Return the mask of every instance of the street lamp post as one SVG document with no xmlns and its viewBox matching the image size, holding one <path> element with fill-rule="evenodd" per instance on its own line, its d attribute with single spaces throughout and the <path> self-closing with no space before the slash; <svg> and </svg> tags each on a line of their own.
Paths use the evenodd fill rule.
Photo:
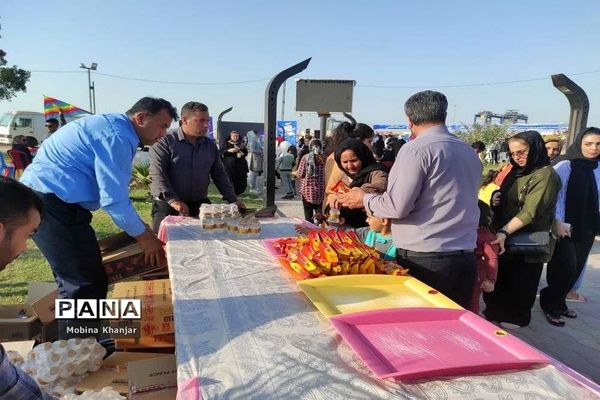
<svg viewBox="0 0 600 400">
<path fill-rule="evenodd" d="M 97 71 L 97 63 L 93 62 L 89 67 L 84 64 L 85 63 L 80 63 L 80 68 L 86 69 L 88 72 L 88 81 L 89 95 L 90 107 L 90 111 L 93 115 L 96 111 L 95 102 L 95 89 L 94 82 L 91 81 L 91 70 Z"/>
</svg>

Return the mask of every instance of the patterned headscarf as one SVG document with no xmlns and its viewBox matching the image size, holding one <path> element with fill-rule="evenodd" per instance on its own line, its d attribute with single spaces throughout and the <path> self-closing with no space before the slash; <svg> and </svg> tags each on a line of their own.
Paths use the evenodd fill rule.
<svg viewBox="0 0 600 400">
<path fill-rule="evenodd" d="M 316 168 L 318 163 L 321 164 L 323 163 L 323 159 L 322 154 L 323 150 L 321 141 L 317 139 L 312 139 L 309 145 L 309 152 L 307 155 L 307 164 L 306 177 L 314 177 L 316 174 Z"/>
</svg>

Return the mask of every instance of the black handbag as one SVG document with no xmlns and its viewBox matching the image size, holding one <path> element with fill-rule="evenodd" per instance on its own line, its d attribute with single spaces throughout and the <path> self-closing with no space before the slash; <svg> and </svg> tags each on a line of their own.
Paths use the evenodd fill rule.
<svg viewBox="0 0 600 400">
<path fill-rule="evenodd" d="M 506 253 L 510 255 L 517 255 L 542 256 L 547 257 L 551 255 L 551 236 L 550 232 L 542 231 L 537 231 L 533 232 L 518 232 L 511 235 L 507 238 L 505 243 Z"/>
<path fill-rule="evenodd" d="M 524 232 L 518 231 L 506 237 L 505 246 L 506 254 L 511 255 L 516 255 L 542 257 L 550 258 L 552 251 L 552 239 L 550 231 L 522 231 Z M 533 174 L 519 194 L 519 210 L 522 210 L 525 200 L 525 196 L 529 187 Z"/>
</svg>

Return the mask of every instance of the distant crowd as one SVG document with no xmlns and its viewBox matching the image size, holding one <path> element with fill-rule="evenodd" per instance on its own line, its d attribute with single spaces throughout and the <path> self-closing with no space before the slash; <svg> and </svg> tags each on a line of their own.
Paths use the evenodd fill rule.
<svg viewBox="0 0 600 400">
<path fill-rule="evenodd" d="M 544 263 L 547 263 L 547 286 L 540 292 L 540 304 L 550 325 L 565 326 L 565 319 L 579 316 L 566 302 L 587 300 L 578 292 L 587 260 L 600 226 L 600 130 L 592 127 L 580 132 L 563 155 L 558 141 L 545 140 L 537 131 L 524 131 L 510 137 L 498 147 L 498 163 L 505 152 L 509 162 L 498 171 L 487 172 L 482 185 L 481 144 L 470 145 L 446 130 L 448 101 L 441 92 L 425 91 L 416 93 L 406 100 L 404 109 L 413 138 L 410 142 L 380 137 L 367 125 L 353 121 L 339 123 L 330 136 L 320 140 L 305 136 L 296 146 L 280 141 L 276 163 L 285 198 L 301 195 L 306 219 L 316 224 L 356 230 L 364 242 L 375 247 L 385 257 L 409 269 L 412 275 L 464 307 L 478 312 L 481 292 L 485 306 L 482 316 L 509 330 L 529 325 Z M 179 129 L 168 129 L 180 116 L 168 100 L 145 97 L 136 102 L 126 113 L 94 115 L 63 125 L 42 144 L 21 177 L 20 183 L 8 177 L 0 180 L 0 270 L 24 251 L 30 234 L 52 269 L 61 299 L 106 298 L 108 285 L 95 232 L 91 225 L 92 211 L 102 207 L 112 218 L 114 223 L 137 241 L 148 265 L 166 267 L 164 245 L 155 234 L 166 215 L 198 216 L 200 206 L 208 201 L 209 182 L 213 182 L 226 202 L 235 203 L 242 212 L 247 206 L 237 197 L 248 188 L 259 194 L 262 190 L 264 144 L 255 131 L 247 132 L 244 139 L 234 130 L 220 148 L 208 137 L 209 111 L 205 104 L 194 101 L 183 104 Z M 140 144 L 149 146 L 152 205 L 152 228 L 142 221 L 129 198 L 132 161 Z M 69 339 L 81 320 L 59 320 L 59 339 Z M 14 373 L 0 345 L 0 367 Z M 37 387 L 26 384 L 25 389 L 33 393 Z M 100 322 L 85 320 L 86 326 Z M 11 377 L 6 383 L 24 379 Z M 15 384 L 5 390 L 19 390 Z"/>
</svg>

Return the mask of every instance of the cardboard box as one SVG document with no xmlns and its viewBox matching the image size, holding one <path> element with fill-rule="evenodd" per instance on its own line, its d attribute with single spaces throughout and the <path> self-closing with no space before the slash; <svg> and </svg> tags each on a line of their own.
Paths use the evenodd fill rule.
<svg viewBox="0 0 600 400">
<path fill-rule="evenodd" d="M 130 400 L 172 400 L 176 398 L 177 394 L 177 367 L 175 355 L 167 355 L 161 357 L 131 362 L 128 364 L 129 380 L 129 396 Z"/>
<path fill-rule="evenodd" d="M 139 352 L 133 353 L 115 352 L 102 361 L 102 366 L 99 370 L 89 374 L 76 386 L 76 391 L 81 393 L 87 390 L 99 390 L 108 386 L 113 387 L 114 390 L 122 394 L 127 395 L 129 390 L 128 362 L 135 361 L 154 358 L 161 356 L 154 353 L 145 353 Z"/>
<path fill-rule="evenodd" d="M 175 346 L 175 334 L 167 334 L 165 335 L 161 335 L 145 337 L 142 337 L 138 339 L 115 339 L 115 347 L 117 350 L 134 351 L 147 351 L 158 352 L 156 351 L 173 353 Z"/>
<path fill-rule="evenodd" d="M 114 325 L 123 326 L 139 327 L 141 337 L 167 334 L 174 332 L 174 326 L 171 285 L 168 279 L 155 280 L 127 282 L 123 282 L 115 284 L 112 295 L 114 299 L 141 299 L 142 315 L 140 320 L 121 320 L 114 322 Z"/>
<path fill-rule="evenodd" d="M 4 347 L 5 351 L 15 351 L 19 353 L 25 360 L 28 354 L 33 348 L 36 342 L 35 340 L 28 340 L 26 341 L 22 341 L 6 342 L 0 343 Z"/>
<path fill-rule="evenodd" d="M 163 268 L 156 268 L 146 264 L 144 260 L 144 253 L 133 237 L 129 236 L 124 232 L 122 232 L 97 241 L 101 252 L 103 266 L 106 272 L 109 284 L 114 283 L 133 276 L 148 272 L 164 270 Z"/>
<path fill-rule="evenodd" d="M 28 286 L 28 294 L 26 302 L 21 304 L 0 305 L 0 340 L 10 341 L 19 340 L 32 339 L 40 334 L 42 330 L 42 326 L 49 324 L 54 320 L 54 305 L 57 294 L 57 285 L 54 283 L 30 282 Z"/>
</svg>

